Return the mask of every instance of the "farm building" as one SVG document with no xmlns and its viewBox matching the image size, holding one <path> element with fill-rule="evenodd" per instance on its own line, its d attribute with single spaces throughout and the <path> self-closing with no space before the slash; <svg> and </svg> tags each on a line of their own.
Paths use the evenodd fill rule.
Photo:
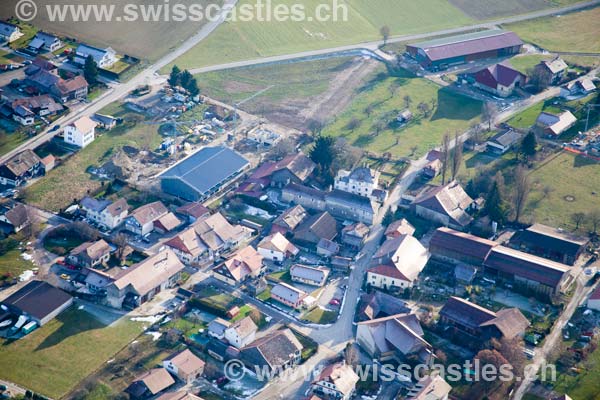
<svg viewBox="0 0 600 400">
<path fill-rule="evenodd" d="M 529 253 L 556 261 L 564 264 L 573 265 L 585 250 L 587 245 L 590 242 L 589 238 L 570 233 L 564 230 L 547 226 L 540 224 L 534 224 L 525 230 L 518 232 L 512 237 L 510 242 L 511 246 L 521 249 Z"/>
<path fill-rule="evenodd" d="M 168 169 L 160 175 L 162 190 L 166 193 L 190 201 L 202 200 L 217 192 L 249 166 L 249 162 L 236 152 L 226 147 L 206 147 Z"/>
<path fill-rule="evenodd" d="M 465 34 L 464 34 L 407 45 L 407 52 L 413 57 L 425 68 L 433 70 L 442 70 L 451 66 L 465 63 L 481 59 L 505 57 L 519 53 L 523 44 L 522 40 L 513 32 L 497 29 Z"/>
<path fill-rule="evenodd" d="M 21 315 L 24 315 L 41 326 L 48 322 L 65 310 L 73 303 L 73 298 L 68 294 L 43 281 L 32 281 L 1 302 L 10 310 Z"/>
</svg>

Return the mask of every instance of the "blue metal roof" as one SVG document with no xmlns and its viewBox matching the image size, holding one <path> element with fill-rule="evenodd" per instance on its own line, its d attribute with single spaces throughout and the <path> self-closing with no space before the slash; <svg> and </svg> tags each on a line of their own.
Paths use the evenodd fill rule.
<svg viewBox="0 0 600 400">
<path fill-rule="evenodd" d="M 171 178 L 179 179 L 200 194 L 205 194 L 215 187 L 221 184 L 250 164 L 246 159 L 236 152 L 226 147 L 205 147 L 191 156 L 185 159 L 164 172 L 160 175 L 160 179 Z"/>
</svg>

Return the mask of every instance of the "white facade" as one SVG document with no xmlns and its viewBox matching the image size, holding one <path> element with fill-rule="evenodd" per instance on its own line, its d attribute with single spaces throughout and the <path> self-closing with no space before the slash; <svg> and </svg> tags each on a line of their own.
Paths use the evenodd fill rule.
<svg viewBox="0 0 600 400">
<path fill-rule="evenodd" d="M 382 289 L 401 288 L 401 289 L 413 287 L 413 283 L 407 280 L 401 278 L 388 276 L 371 272 L 367 272 L 367 280 L 368 284 L 374 287 Z"/>
<path fill-rule="evenodd" d="M 257 247 L 257 252 L 261 255 L 266 259 L 273 261 L 284 261 L 286 257 L 284 253 L 276 250 L 268 249 L 260 247 Z"/>
<path fill-rule="evenodd" d="M 237 330 L 232 327 L 225 329 L 225 333 L 224 338 L 233 346 L 240 349 L 246 346 L 255 340 L 255 332 L 252 332 L 245 337 L 241 337 L 238 333 Z"/>
<path fill-rule="evenodd" d="M 369 168 L 360 167 L 351 172 L 346 170 L 340 170 L 336 176 L 334 183 L 334 188 L 346 192 L 366 197 L 371 197 L 373 190 L 378 189 L 378 181 L 380 173 Z"/>
<path fill-rule="evenodd" d="M 95 140 L 95 131 L 96 123 L 87 117 L 84 117 L 74 123 L 69 125 L 65 127 L 64 132 L 64 141 L 69 144 L 84 148 Z"/>
</svg>

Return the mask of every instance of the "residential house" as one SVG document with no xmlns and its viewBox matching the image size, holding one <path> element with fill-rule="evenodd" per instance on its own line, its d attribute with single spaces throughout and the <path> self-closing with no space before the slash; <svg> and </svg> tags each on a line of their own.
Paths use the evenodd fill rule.
<svg viewBox="0 0 600 400">
<path fill-rule="evenodd" d="M 307 209 L 323 211 L 326 207 L 326 201 L 325 203 L 326 196 L 323 191 L 302 185 L 293 183 L 283 188 L 281 196 L 281 200 L 284 202 L 302 206 Z"/>
<path fill-rule="evenodd" d="M 210 210 L 201 203 L 197 202 L 192 202 L 184 205 L 176 209 L 176 213 L 187 218 L 188 222 L 192 223 L 199 219 L 207 217 L 211 214 Z"/>
<path fill-rule="evenodd" d="M 354 194 L 338 190 L 334 190 L 327 194 L 325 199 L 326 203 L 326 210 L 335 217 L 341 219 L 348 219 L 354 221 L 362 222 L 369 225 L 373 224 L 374 219 L 380 206 L 378 203 L 371 198 L 368 198 Z"/>
<path fill-rule="evenodd" d="M 461 232 L 445 227 L 441 227 L 436 230 L 430 240 L 429 244 L 429 248 L 432 258 L 451 263 L 458 264 L 462 263 L 477 267 L 482 265 L 493 248 L 499 245 L 499 243 L 475 236 L 471 234 Z"/>
<path fill-rule="evenodd" d="M 125 229 L 137 235 L 144 236 L 152 232 L 154 228 L 154 221 L 169 213 L 169 212 L 162 202 L 158 201 L 144 205 L 134 210 L 125 220 Z"/>
<path fill-rule="evenodd" d="M 37 96 L 20 98 L 13 101 L 11 106 L 14 111 L 20 106 L 24 107 L 28 110 L 32 112 L 35 116 L 44 117 L 57 114 L 64 111 L 64 106 L 58 103 L 49 95 L 46 94 Z"/>
<path fill-rule="evenodd" d="M 234 323 L 224 330 L 224 338 L 229 344 L 239 349 L 243 348 L 255 340 L 256 334 L 258 332 L 258 328 L 250 316 L 247 316 Z"/>
<path fill-rule="evenodd" d="M 66 126 L 64 130 L 64 139 L 65 143 L 83 148 L 84 148 L 95 140 L 95 128 L 97 124 L 87 116 L 85 116 Z"/>
<path fill-rule="evenodd" d="M 63 103 L 65 103 L 74 100 L 84 100 L 87 96 L 89 92 L 89 85 L 85 78 L 81 75 L 78 75 L 69 79 L 61 79 L 57 81 L 50 91 L 55 96 Z"/>
<path fill-rule="evenodd" d="M 415 314 L 399 314 L 381 318 L 357 323 L 356 341 L 372 358 L 382 362 L 393 360 L 400 362 L 404 361 L 409 357 L 415 357 L 424 363 L 428 364 L 433 360 L 432 347 L 423 337 L 424 333 Z"/>
<path fill-rule="evenodd" d="M 536 127 L 543 133 L 551 137 L 556 137 L 571 128 L 577 122 L 577 118 L 568 110 L 557 114 L 546 112 L 541 112 L 536 121 Z"/>
<path fill-rule="evenodd" d="M 114 281 L 106 288 L 107 292 L 107 301 L 110 306 L 117 308 L 133 309 L 151 299 L 158 293 L 166 289 L 174 287 L 180 279 L 181 272 L 185 267 L 179 260 L 173 252 L 167 249 L 162 251 L 155 255 L 146 259 L 141 262 L 122 271 L 116 276 Z"/>
<path fill-rule="evenodd" d="M 322 238 L 317 245 L 317 254 L 328 258 L 332 257 L 338 254 L 340 250 L 340 246 L 336 243 L 328 239 Z"/>
<path fill-rule="evenodd" d="M 414 387 L 412 387 L 406 397 L 406 400 L 448 400 L 452 388 L 440 375 L 434 374 L 436 375 L 429 375 L 422 378 L 418 381 Z"/>
<path fill-rule="evenodd" d="M 81 200 L 80 205 L 81 209 L 85 212 L 86 217 L 95 223 L 104 228 L 111 230 L 120 225 L 128 215 L 128 206 L 127 202 L 123 197 L 115 201 L 103 200 L 99 200 L 90 197 L 86 197 Z"/>
<path fill-rule="evenodd" d="M 324 286 L 327 280 L 330 270 L 324 267 L 315 267 L 307 266 L 299 264 L 294 264 L 289 271 L 292 281 L 315 286 Z"/>
<path fill-rule="evenodd" d="M 306 182 L 316 167 L 316 164 L 309 158 L 300 152 L 286 157 L 277 163 L 275 169 L 271 175 L 271 185 L 282 188 L 291 183 L 296 183 L 301 184 Z"/>
<path fill-rule="evenodd" d="M 82 66 L 85 64 L 86 59 L 90 56 L 92 57 L 99 68 L 104 69 L 110 68 L 114 64 L 118 61 L 118 59 L 115 51 L 111 48 L 102 49 L 90 46 L 82 43 L 77 48 L 75 52 L 74 62 Z"/>
<path fill-rule="evenodd" d="M 437 150 L 431 150 L 426 156 L 427 163 L 423 169 L 422 174 L 423 178 L 429 180 L 434 178 L 440 174 L 443 164 L 441 160 L 442 156 L 441 152 Z"/>
<path fill-rule="evenodd" d="M 118 269 L 113 269 L 106 271 L 90 268 L 83 268 L 81 272 L 83 276 L 83 281 L 85 285 L 85 290 L 82 289 L 78 290 L 84 293 L 97 296 L 97 301 L 102 302 L 106 296 L 107 287 L 113 283 L 120 272 Z"/>
<path fill-rule="evenodd" d="M 588 309 L 594 310 L 596 311 L 600 311 L 600 286 L 597 286 L 594 290 L 589 296 L 586 304 Z"/>
<path fill-rule="evenodd" d="M 35 122 L 35 115 L 33 111 L 27 107 L 22 105 L 18 105 L 13 108 L 13 120 L 24 126 L 32 126 Z"/>
<path fill-rule="evenodd" d="M 568 66 L 565 61 L 560 58 L 561 57 L 557 57 L 551 60 L 544 60 L 542 61 L 534 67 L 535 73 L 540 74 L 543 76 L 548 76 L 547 80 L 550 85 L 555 85 L 559 83 L 562 79 L 568 70 Z"/>
<path fill-rule="evenodd" d="M 32 73 L 26 77 L 25 82 L 39 92 L 44 93 L 51 93 L 56 84 L 62 79 L 58 74 L 58 70 L 56 69 L 47 70 L 42 68 L 36 67 L 38 69 L 32 69 Z"/>
<path fill-rule="evenodd" d="M 370 230 L 368 226 L 361 222 L 358 222 L 353 224 L 345 226 L 342 230 L 341 242 L 355 249 L 360 249 L 364 243 L 369 234 Z"/>
<path fill-rule="evenodd" d="M 590 242 L 590 238 L 569 232 L 562 229 L 539 224 L 535 224 L 524 230 L 516 232 L 510 239 L 510 246 L 538 256 L 550 259 L 568 265 L 574 265 L 579 258 L 585 251 Z"/>
<path fill-rule="evenodd" d="M 265 259 L 282 262 L 287 259 L 295 257 L 299 253 L 299 249 L 287 240 L 281 233 L 277 232 L 266 237 L 257 245 L 257 250 Z"/>
<path fill-rule="evenodd" d="M 471 223 L 473 219 L 468 213 L 473 206 L 474 202 L 467 194 L 459 183 L 452 181 L 445 185 L 436 187 L 426 192 L 417 198 L 411 206 L 415 213 L 419 216 L 423 218 L 442 225 L 457 229 L 462 229 Z"/>
<path fill-rule="evenodd" d="M 281 215 L 274 219 L 271 228 L 271 234 L 278 232 L 282 234 L 282 235 L 286 235 L 294 231 L 308 216 L 308 214 L 304 208 L 304 207 L 298 205 L 287 209 Z"/>
<path fill-rule="evenodd" d="M 33 75 L 42 70 L 48 72 L 52 72 L 57 76 L 58 67 L 53 63 L 47 59 L 38 55 L 27 68 L 26 66 L 25 72 L 25 76 L 29 76 Z"/>
<path fill-rule="evenodd" d="M 56 36 L 52 34 L 41 31 L 39 31 L 29 43 L 28 48 L 29 49 L 35 52 L 45 51 L 48 52 L 54 52 L 65 46 L 64 43 Z"/>
<path fill-rule="evenodd" d="M 28 209 L 24 204 L 19 203 L 14 205 L 8 204 L 4 204 L 0 205 L 0 224 L 6 225 L 7 229 L 3 230 L 7 233 L 17 233 L 32 223 Z"/>
<path fill-rule="evenodd" d="M 331 399 L 348 400 L 351 398 L 354 393 L 356 384 L 360 379 L 351 366 L 344 363 L 335 363 L 324 368 L 316 379 L 311 383 L 311 390 L 318 394 L 324 395 Z"/>
<path fill-rule="evenodd" d="M 23 34 L 18 26 L 14 24 L 4 21 L 0 21 L 0 39 L 5 42 L 10 43 L 20 38 Z"/>
<path fill-rule="evenodd" d="M 300 241 L 316 245 L 322 239 L 333 240 L 337 235 L 337 221 L 327 212 L 323 212 L 310 216 L 295 229 L 294 234 L 294 239 Z"/>
<path fill-rule="evenodd" d="M 516 337 L 522 337 L 530 324 L 524 315 L 516 308 L 505 309 L 495 312 L 458 297 L 450 297 L 440 311 L 440 321 L 444 326 L 448 326 L 460 332 L 460 335 L 468 335 L 479 341 L 484 342 L 493 338 L 500 339 L 504 338 L 510 340 Z"/>
<path fill-rule="evenodd" d="M 94 242 L 85 242 L 73 249 L 69 254 L 68 259 L 70 263 L 76 266 L 90 268 L 96 267 L 100 265 L 105 264 L 110 260 L 110 246 L 105 240 L 101 239 Z"/>
<path fill-rule="evenodd" d="M 116 127 L 118 121 L 117 118 L 113 117 L 113 116 L 96 113 L 90 118 L 97 123 L 99 127 L 105 130 L 109 131 Z"/>
<path fill-rule="evenodd" d="M 513 281 L 518 285 L 537 292 L 548 295 L 554 295 L 566 291 L 569 286 L 574 280 L 567 265 L 559 263 L 502 246 L 495 246 L 490 252 L 484 262 L 484 270 L 486 274 L 496 276 Z"/>
<path fill-rule="evenodd" d="M 163 367 L 168 371 L 186 384 L 190 384 L 202 376 L 205 365 L 204 361 L 192 353 L 189 349 L 186 349 L 168 358 L 163 361 Z"/>
<path fill-rule="evenodd" d="M 159 233 L 164 234 L 170 232 L 174 230 L 183 223 L 176 217 L 174 213 L 170 212 L 164 215 L 153 221 L 154 230 Z"/>
<path fill-rule="evenodd" d="M 587 77 L 583 77 L 574 81 L 569 82 L 561 87 L 560 96 L 564 98 L 579 96 L 584 96 L 591 93 L 596 90 L 596 86 L 594 82 L 591 78 Z"/>
<path fill-rule="evenodd" d="M 489 153 L 497 155 L 503 155 L 516 145 L 522 140 L 522 135 L 518 132 L 512 129 L 508 129 L 508 130 L 500 132 L 491 137 L 486 143 L 486 148 Z"/>
<path fill-rule="evenodd" d="M 274 377 L 283 371 L 296 366 L 301 360 L 301 354 L 303 346 L 290 329 L 285 328 L 268 334 L 256 340 L 241 350 L 240 355 L 241 359 L 248 369 L 254 371 L 258 370 L 267 372 Z"/>
<path fill-rule="evenodd" d="M 403 235 L 413 236 L 416 230 L 406 219 L 402 218 L 402 219 L 392 222 L 386 229 L 385 234 L 387 240 L 397 238 Z"/>
<path fill-rule="evenodd" d="M 208 334 L 211 336 L 221 340 L 225 338 L 225 333 L 226 329 L 230 327 L 231 323 L 221 318 L 214 318 L 209 324 L 207 328 L 208 330 Z"/>
<path fill-rule="evenodd" d="M 163 394 L 156 399 L 157 400 L 203 400 L 202 398 L 195 395 L 186 391 L 179 391 L 177 392 L 168 392 Z"/>
<path fill-rule="evenodd" d="M 271 298 L 291 308 L 298 309 L 304 306 L 304 301 L 308 295 L 307 293 L 293 286 L 289 285 L 285 283 L 278 283 L 272 287 L 271 292 Z"/>
<path fill-rule="evenodd" d="M 512 95 L 514 90 L 525 85 L 527 79 L 526 75 L 507 65 L 502 63 L 498 63 L 484 68 L 476 72 L 469 74 L 470 79 L 472 79 L 474 83 L 472 84 L 476 87 L 500 97 L 507 97 Z"/>
<path fill-rule="evenodd" d="M 238 284 L 250 278 L 256 278 L 264 271 L 263 256 L 258 253 L 252 246 L 247 246 L 247 247 L 239 251 L 233 256 L 222 264 L 217 267 L 213 270 L 213 276 L 217 279 L 233 286 Z"/>
<path fill-rule="evenodd" d="M 334 181 L 334 187 L 335 189 L 365 197 L 371 197 L 373 190 L 378 188 L 380 172 L 367 167 L 358 167 L 351 171 L 343 170 L 339 170 Z"/>
<path fill-rule="evenodd" d="M 366 293 L 362 294 L 359 300 L 358 309 L 356 314 L 358 322 L 363 321 L 377 319 L 399 314 L 403 314 L 410 313 L 411 311 L 406 302 L 396 297 L 380 291 L 376 290 L 370 293 Z"/>
<path fill-rule="evenodd" d="M 386 240 L 380 247 L 374 255 L 372 261 L 373 267 L 367 270 L 367 281 L 369 285 L 382 289 L 403 288 L 411 287 L 416 279 L 427 263 L 429 258 L 429 253 L 414 236 L 404 235 L 397 238 Z"/>
<path fill-rule="evenodd" d="M 138 376 L 125 390 L 132 400 L 141 400 L 149 398 L 158 394 L 173 385 L 175 381 L 169 372 L 163 368 L 155 368 Z"/>
<path fill-rule="evenodd" d="M 28 181 L 43 174 L 44 172 L 41 160 L 33 151 L 28 149 L 21 152 L 15 155 L 8 160 L 4 164 L 0 165 L 0 184 L 13 187 L 24 185 Z"/>
</svg>

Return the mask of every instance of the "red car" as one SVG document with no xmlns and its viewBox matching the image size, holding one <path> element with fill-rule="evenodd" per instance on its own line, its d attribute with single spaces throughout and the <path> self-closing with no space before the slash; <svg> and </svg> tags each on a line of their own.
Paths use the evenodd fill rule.
<svg viewBox="0 0 600 400">
<path fill-rule="evenodd" d="M 338 306 L 340 305 L 340 301 L 337 299 L 333 299 L 328 303 L 331 305 Z"/>
</svg>

